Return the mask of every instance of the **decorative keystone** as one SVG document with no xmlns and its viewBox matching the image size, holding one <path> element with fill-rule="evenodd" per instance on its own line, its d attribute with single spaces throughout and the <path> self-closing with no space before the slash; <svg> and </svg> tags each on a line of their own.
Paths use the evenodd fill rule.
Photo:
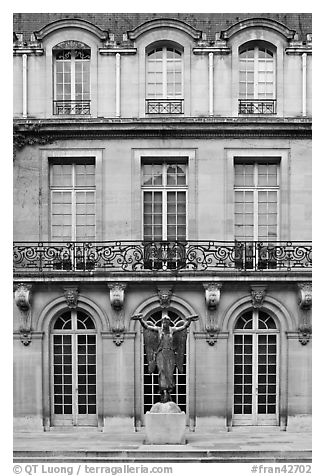
<svg viewBox="0 0 325 476">
<path fill-rule="evenodd" d="M 220 296 L 221 292 L 220 291 L 222 287 L 222 284 L 218 283 L 209 283 L 207 284 L 203 284 L 203 286 L 205 290 L 205 299 L 207 307 L 210 311 L 216 310 L 220 301 Z"/>
<path fill-rule="evenodd" d="M 66 301 L 67 304 L 70 309 L 76 309 L 78 305 L 78 298 L 79 294 L 78 287 L 74 286 L 71 286 L 63 288 Z"/>
<path fill-rule="evenodd" d="M 252 304 L 253 308 L 261 308 L 263 305 L 266 293 L 266 286 L 264 285 L 251 285 L 251 290 Z"/>
<path fill-rule="evenodd" d="M 108 287 L 110 290 L 110 301 L 111 305 L 115 311 L 119 311 L 123 308 L 124 302 L 124 292 L 126 288 L 126 284 L 124 283 L 108 283 Z"/>
<path fill-rule="evenodd" d="M 29 345 L 32 339 L 31 330 L 31 291 L 32 285 L 23 283 L 20 283 L 15 286 L 15 302 L 20 312 L 20 329 L 19 327 L 21 341 L 25 346 Z"/>
<path fill-rule="evenodd" d="M 173 293 L 172 288 L 166 287 L 158 287 L 157 290 L 157 292 L 161 308 L 165 309 L 169 308 L 172 296 Z"/>
</svg>

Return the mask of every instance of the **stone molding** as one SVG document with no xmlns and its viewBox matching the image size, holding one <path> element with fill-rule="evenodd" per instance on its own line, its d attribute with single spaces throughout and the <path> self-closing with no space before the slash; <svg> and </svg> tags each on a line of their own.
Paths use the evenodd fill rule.
<svg viewBox="0 0 325 476">
<path fill-rule="evenodd" d="M 220 36 L 221 39 L 230 39 L 235 35 L 249 28 L 255 29 L 260 28 L 275 31 L 285 37 L 289 41 L 293 39 L 295 34 L 295 30 L 291 30 L 281 23 L 272 19 L 264 18 L 251 18 L 244 20 L 232 25 L 226 30 L 221 31 Z"/>
<path fill-rule="evenodd" d="M 180 20 L 169 18 L 158 18 L 156 19 L 150 20 L 127 32 L 128 38 L 131 40 L 138 40 L 139 36 L 149 32 L 155 29 L 163 29 L 161 28 L 170 29 L 174 29 L 179 30 L 189 35 L 193 40 L 199 40 L 202 36 L 202 32 L 194 28 L 188 24 Z"/>
<path fill-rule="evenodd" d="M 55 21 L 48 24 L 44 27 L 39 30 L 34 32 L 35 37 L 38 41 L 42 41 L 45 37 L 59 30 L 66 29 L 72 29 L 77 28 L 88 32 L 96 36 L 99 40 L 104 41 L 108 38 L 108 32 L 101 29 L 90 22 L 85 20 L 70 18 L 66 19 L 60 19 Z"/>
</svg>

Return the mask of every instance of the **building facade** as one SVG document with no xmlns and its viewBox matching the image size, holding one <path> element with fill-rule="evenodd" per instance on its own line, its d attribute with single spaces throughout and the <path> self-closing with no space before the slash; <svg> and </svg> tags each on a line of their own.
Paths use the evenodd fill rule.
<svg viewBox="0 0 325 476">
<path fill-rule="evenodd" d="M 141 328 L 130 316 L 141 312 L 148 321 L 158 323 L 166 310 L 175 324 L 192 313 L 200 317 L 189 329 L 186 346 L 186 362 L 182 373 L 177 371 L 173 399 L 186 412 L 188 428 L 229 429 L 234 426 L 276 426 L 282 429 L 309 426 L 311 415 L 311 14 L 26 14 L 14 14 L 14 419 L 17 429 L 36 431 L 64 427 L 94 427 L 108 432 L 123 428 L 138 429 L 144 424 L 144 414 L 158 398 L 157 375 L 148 373 Z"/>
</svg>

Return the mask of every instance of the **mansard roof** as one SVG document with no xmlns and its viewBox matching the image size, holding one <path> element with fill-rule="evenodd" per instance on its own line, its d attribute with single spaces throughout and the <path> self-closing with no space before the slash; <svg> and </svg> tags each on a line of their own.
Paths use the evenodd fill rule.
<svg viewBox="0 0 325 476">
<path fill-rule="evenodd" d="M 188 25 L 189 29 L 205 32 L 208 41 L 214 41 L 216 32 L 224 32 L 230 29 L 234 25 L 245 20 L 258 17 L 259 18 L 270 19 L 280 23 L 289 30 L 293 30 L 298 34 L 300 41 L 306 41 L 306 34 L 312 33 L 312 15 L 309 13 L 194 13 L 15 13 L 13 16 L 13 23 L 14 33 L 22 33 L 27 41 L 29 41 L 33 33 L 42 30 L 48 25 L 59 20 L 71 19 L 83 20 L 94 25 L 94 27 L 105 32 L 113 33 L 117 42 L 121 42 L 123 33 L 132 32 L 137 29 L 143 24 L 152 20 L 158 20 L 163 18 L 177 20 Z"/>
</svg>

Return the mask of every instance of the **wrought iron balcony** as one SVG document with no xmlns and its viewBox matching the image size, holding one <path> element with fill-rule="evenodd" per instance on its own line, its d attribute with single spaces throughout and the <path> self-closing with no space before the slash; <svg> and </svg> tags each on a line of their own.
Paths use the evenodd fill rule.
<svg viewBox="0 0 325 476">
<path fill-rule="evenodd" d="M 53 100 L 53 115 L 90 115 L 90 100 Z"/>
<path fill-rule="evenodd" d="M 154 99 L 146 99 L 146 114 L 183 114 L 183 99 L 162 99 L 158 100 Z"/>
<path fill-rule="evenodd" d="M 239 99 L 239 114 L 276 114 L 276 99 L 254 99 L 250 100 L 246 99 Z"/>
<path fill-rule="evenodd" d="M 238 242 L 192 241 L 181 242 L 171 241 L 107 241 L 103 242 L 18 242 L 14 243 L 14 272 L 19 275 L 29 271 L 45 273 L 50 272 L 64 274 L 70 272 L 99 272 L 171 271 L 199 272 L 210 271 L 294 271 L 311 270 L 312 262 L 312 249 L 311 242 Z"/>
</svg>

